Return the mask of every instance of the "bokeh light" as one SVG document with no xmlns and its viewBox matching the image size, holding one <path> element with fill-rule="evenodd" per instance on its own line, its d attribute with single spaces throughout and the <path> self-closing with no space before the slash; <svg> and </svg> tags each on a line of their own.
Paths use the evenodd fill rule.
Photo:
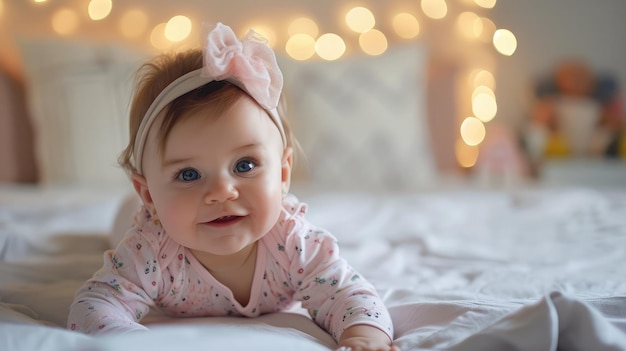
<svg viewBox="0 0 626 351">
<path fill-rule="evenodd" d="M 392 25 L 394 30 L 399 37 L 406 39 L 410 39 L 414 38 L 418 36 L 420 31 L 420 27 L 419 22 L 415 16 L 409 13 L 403 13 L 405 12 L 396 14 L 393 18 Z"/>
<path fill-rule="evenodd" d="M 315 50 L 318 55 L 323 59 L 331 61 L 339 58 L 345 53 L 346 47 L 343 39 L 339 35 L 332 33 L 327 33 L 320 36 L 317 40 L 315 46 Z"/>
<path fill-rule="evenodd" d="M 306 34 L 311 37 L 316 38 L 319 33 L 318 25 L 312 19 L 305 17 L 301 17 L 296 19 L 291 22 L 288 28 L 288 33 L 291 37 L 297 34 Z"/>
<path fill-rule="evenodd" d="M 478 118 L 469 116 L 465 118 L 461 124 L 460 129 L 460 134 L 463 141 L 466 145 L 473 146 L 480 144 L 485 138 L 486 130 L 484 125 Z"/>
<path fill-rule="evenodd" d="M 448 9 L 447 4 L 445 0 L 421 0 L 421 8 L 425 15 L 433 19 L 440 19 L 444 18 L 447 14 Z"/>
<path fill-rule="evenodd" d="M 517 41 L 515 35 L 510 31 L 506 29 L 499 29 L 495 31 L 493 38 L 493 44 L 497 51 L 506 56 L 510 56 L 516 51 L 517 47 Z"/>
<path fill-rule="evenodd" d="M 66 8 L 62 8 L 54 12 L 52 16 L 51 22 L 53 30 L 58 34 L 63 35 L 68 35 L 74 33 L 78 28 L 79 22 L 79 18 L 78 14 L 74 10 Z"/>
<path fill-rule="evenodd" d="M 294 59 L 302 61 L 311 58 L 315 53 L 315 48 L 316 42 L 314 38 L 308 34 L 300 33 L 291 36 L 288 40 L 286 44 L 285 49 L 288 55 Z"/>
<path fill-rule="evenodd" d="M 383 53 L 387 50 L 388 44 L 387 40 L 384 34 L 376 29 L 373 29 L 364 33 L 359 36 L 359 44 L 361 48 L 366 54 L 374 56 L 379 55 Z"/>
<path fill-rule="evenodd" d="M 457 18 L 456 27 L 460 34 L 464 37 L 471 39 L 475 39 L 480 38 L 483 30 L 483 24 L 479 16 L 472 12 L 462 12 Z"/>
<path fill-rule="evenodd" d="M 172 42 L 168 40 L 165 35 L 165 30 L 167 23 L 161 23 L 155 26 L 151 32 L 150 38 L 150 42 L 153 47 L 157 49 L 162 50 L 169 48 Z"/>
<path fill-rule="evenodd" d="M 476 163 L 478 158 L 479 152 L 479 148 L 476 146 L 472 146 L 468 145 L 461 139 L 457 139 L 455 146 L 455 152 L 458 164 L 462 167 L 467 168 L 473 167 Z"/>
<path fill-rule="evenodd" d="M 143 10 L 137 9 L 133 9 L 125 12 L 120 19 L 120 23 L 119 23 L 121 34 L 128 38 L 137 38 L 141 36 L 147 30 L 148 24 L 148 16 Z"/>
<path fill-rule="evenodd" d="M 472 102 L 472 110 L 475 116 L 481 121 L 486 123 L 492 120 L 496 116 L 497 112 L 497 105 L 494 93 L 480 92 L 473 95 Z M 487 87 L 481 86 L 487 89 Z"/>
<path fill-rule="evenodd" d="M 481 7 L 489 9 L 494 8 L 496 4 L 497 0 L 474 0 L 474 3 Z"/>
<path fill-rule="evenodd" d="M 372 12 L 368 9 L 364 7 L 356 7 L 347 12 L 345 17 L 346 23 L 351 30 L 358 33 L 364 33 L 374 28 L 375 24 L 375 18 Z"/>
<path fill-rule="evenodd" d="M 491 43 L 493 38 L 493 36 L 496 30 L 496 27 L 493 21 L 488 18 L 484 17 L 480 18 L 482 25 L 482 29 L 481 33 L 479 37 L 480 40 L 486 43 Z"/>
<path fill-rule="evenodd" d="M 101 20 L 107 17 L 110 13 L 112 9 L 112 0 L 90 0 L 88 7 L 88 13 L 89 17 L 93 20 Z"/>
<path fill-rule="evenodd" d="M 182 15 L 178 15 L 173 17 L 166 23 L 164 31 L 164 35 L 169 41 L 174 42 L 179 42 L 187 38 L 191 32 L 192 26 L 192 21 L 187 17 Z"/>
<path fill-rule="evenodd" d="M 492 73 L 484 69 L 480 69 L 473 72 L 471 76 L 471 83 L 473 87 L 484 86 L 488 88 L 492 91 L 495 91 L 496 85 L 495 78 Z"/>
</svg>

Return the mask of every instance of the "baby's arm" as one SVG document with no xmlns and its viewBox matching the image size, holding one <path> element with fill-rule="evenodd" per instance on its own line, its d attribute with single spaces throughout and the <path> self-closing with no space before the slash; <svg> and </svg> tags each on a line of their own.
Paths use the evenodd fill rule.
<svg viewBox="0 0 626 351">
<path fill-rule="evenodd" d="M 138 322 L 149 310 L 157 293 L 157 282 L 161 282 L 160 273 L 150 243 L 137 233 L 132 233 L 123 240 L 115 251 L 110 250 L 105 253 L 103 267 L 79 289 L 71 306 L 67 325 L 69 329 L 89 334 L 95 334 L 124 331 L 148 330 Z M 146 284 L 146 279 L 155 284 Z M 143 265 L 151 266 L 148 271 Z"/>
<path fill-rule="evenodd" d="M 368 325 L 353 325 L 345 330 L 341 336 L 338 345 L 341 348 L 348 348 L 352 351 L 401 351 L 398 347 L 392 344 L 392 341 L 386 333 L 375 327 Z"/>
<path fill-rule="evenodd" d="M 313 227 L 305 226 L 302 233 L 296 239 L 292 236 L 287 240 L 286 248 L 295 247 L 295 255 L 291 258 L 290 280 L 297 288 L 294 297 L 302 302 L 302 306 L 307 309 L 315 321 L 330 333 L 343 346 L 351 345 L 354 350 L 398 350 L 391 347 L 391 335 L 393 335 L 393 328 L 390 316 L 374 287 L 368 282 L 343 259 L 339 257 L 337 244 L 333 236 L 323 230 Z"/>
</svg>

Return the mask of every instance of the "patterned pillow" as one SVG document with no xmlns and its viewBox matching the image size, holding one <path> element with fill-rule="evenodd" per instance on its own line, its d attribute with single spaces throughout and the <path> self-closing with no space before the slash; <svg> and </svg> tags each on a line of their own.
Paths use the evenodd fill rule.
<svg viewBox="0 0 626 351">
<path fill-rule="evenodd" d="M 434 182 L 436 175 L 435 162 L 431 150 L 427 123 L 425 94 L 426 78 L 426 58 L 423 50 L 420 46 L 394 47 L 381 56 L 350 56 L 345 59 L 331 62 L 297 62 L 284 58 L 278 58 L 285 77 L 285 91 L 291 123 L 306 157 L 297 161 L 300 165 L 294 175 L 294 185 L 304 185 L 329 190 L 364 191 L 404 191 L 422 188 Z"/>
</svg>

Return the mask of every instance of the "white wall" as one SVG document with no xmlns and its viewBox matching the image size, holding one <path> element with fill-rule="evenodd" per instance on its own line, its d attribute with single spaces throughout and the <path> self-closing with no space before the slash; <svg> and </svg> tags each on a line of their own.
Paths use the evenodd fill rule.
<svg viewBox="0 0 626 351">
<path fill-rule="evenodd" d="M 496 7 L 492 10 L 491 17 L 498 25 L 509 29 L 516 35 L 518 42 L 518 49 L 512 57 L 499 56 L 498 60 L 497 81 L 497 89 L 499 112 L 498 118 L 519 127 L 526 117 L 530 103 L 529 93 L 534 80 L 539 76 L 548 72 L 560 58 L 574 57 L 586 60 L 596 72 L 611 72 L 618 78 L 621 86 L 626 87 L 626 0 L 498 0 Z"/>
</svg>

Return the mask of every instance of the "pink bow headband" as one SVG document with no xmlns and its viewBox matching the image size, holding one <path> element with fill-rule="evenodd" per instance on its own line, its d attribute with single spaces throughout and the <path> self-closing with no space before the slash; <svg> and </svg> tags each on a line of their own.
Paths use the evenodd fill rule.
<svg viewBox="0 0 626 351">
<path fill-rule="evenodd" d="M 157 96 L 148 109 L 137 132 L 133 153 L 135 168 L 138 173 L 142 175 L 142 157 L 150 128 L 159 115 L 161 111 L 177 98 L 212 81 L 225 80 L 235 85 L 244 91 L 266 110 L 278 128 L 284 145 L 287 145 L 286 136 L 277 109 L 283 84 L 283 77 L 273 52 L 266 44 L 266 40 L 252 30 L 240 42 L 231 28 L 219 23 L 208 34 L 204 50 L 204 64 L 203 68 L 190 72 L 180 77 L 171 83 Z"/>
</svg>

